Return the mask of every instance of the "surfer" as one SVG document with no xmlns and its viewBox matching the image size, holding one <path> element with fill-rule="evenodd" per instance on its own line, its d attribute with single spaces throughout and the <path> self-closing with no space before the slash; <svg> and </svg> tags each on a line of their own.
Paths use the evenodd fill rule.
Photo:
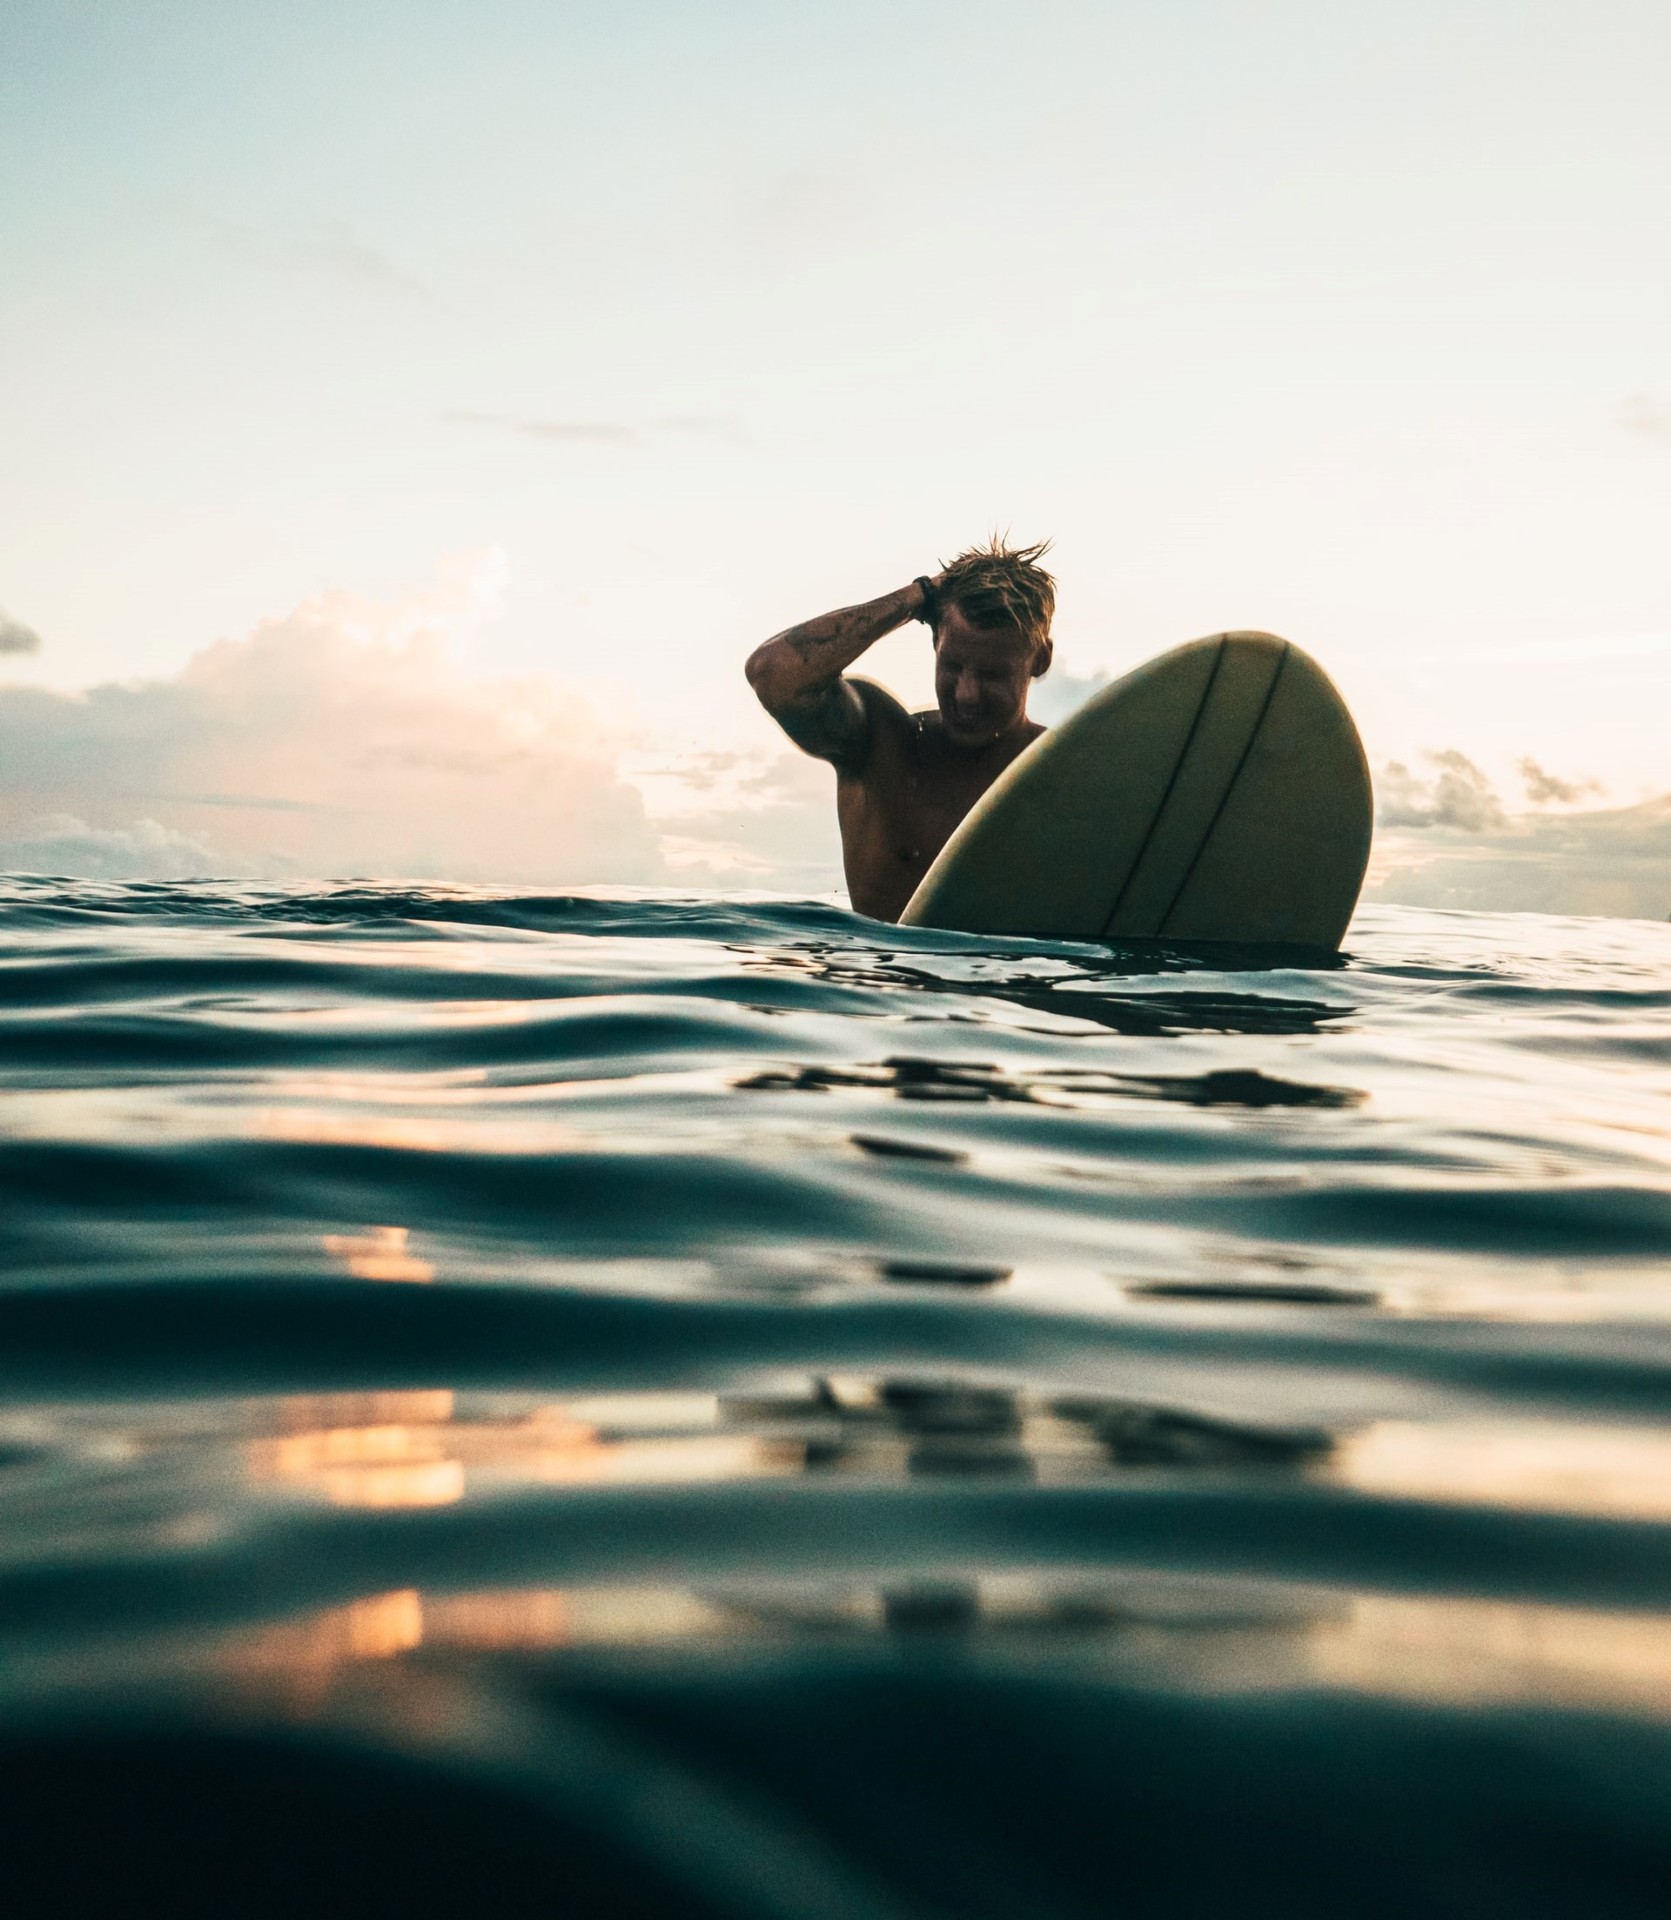
<svg viewBox="0 0 1671 1920">
<path fill-rule="evenodd" d="M 995 536 L 986 546 L 969 549 L 944 568 L 868 603 L 830 612 L 784 631 L 758 646 L 745 665 L 748 679 L 762 704 L 802 751 L 831 763 L 837 774 L 837 808 L 849 894 L 854 910 L 880 920 L 897 921 L 919 882 L 958 824 L 995 779 L 1044 728 L 1026 715 L 1029 688 L 1051 665 L 1054 580 L 1038 563 L 1049 543 L 1012 550 Z M 883 687 L 845 672 L 874 643 L 913 619 L 928 625 L 934 646 L 937 708 L 912 714 Z"/>
</svg>

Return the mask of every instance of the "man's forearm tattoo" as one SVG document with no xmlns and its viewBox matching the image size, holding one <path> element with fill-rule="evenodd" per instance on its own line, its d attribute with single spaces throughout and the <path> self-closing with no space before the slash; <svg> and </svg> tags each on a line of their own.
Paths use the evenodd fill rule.
<svg viewBox="0 0 1671 1920">
<path fill-rule="evenodd" d="M 810 663 L 831 652 L 847 649 L 868 638 L 878 638 L 884 629 L 873 614 L 867 615 L 861 609 L 850 609 L 787 630 L 783 637 L 800 658 Z M 814 626 L 828 629 L 820 632 L 813 631 Z M 875 633 L 867 633 L 867 629 L 875 629 Z"/>
</svg>

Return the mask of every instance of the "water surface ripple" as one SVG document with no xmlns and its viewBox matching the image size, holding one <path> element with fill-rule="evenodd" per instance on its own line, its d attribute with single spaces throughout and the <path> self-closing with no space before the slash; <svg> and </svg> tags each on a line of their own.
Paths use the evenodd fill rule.
<svg viewBox="0 0 1671 1920">
<path fill-rule="evenodd" d="M 99 1892 L 69 1832 L 103 1833 L 175 1912 L 313 1911 L 551 1913 L 553 1860 L 575 1915 L 1608 1914 L 1662 1911 L 1671 1855 L 1671 927 L 1368 909 L 1345 954 L 1084 946 L 886 928 L 822 903 L 359 887 L 110 886 L 17 879 L 0 885 L 0 1702 L 0 1772 L 20 1885 Z"/>
</svg>

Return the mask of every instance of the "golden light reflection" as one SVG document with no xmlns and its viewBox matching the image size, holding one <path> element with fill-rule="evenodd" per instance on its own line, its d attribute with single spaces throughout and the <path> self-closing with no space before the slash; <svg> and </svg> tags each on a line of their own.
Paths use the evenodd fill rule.
<svg viewBox="0 0 1671 1920">
<path fill-rule="evenodd" d="M 430 1596 L 425 1601 L 426 1645 L 463 1651 L 536 1651 L 562 1646 L 705 1638 L 736 1625 L 721 1608 L 680 1587 L 609 1588 L 490 1590 Z"/>
<path fill-rule="evenodd" d="M 353 1663 L 391 1659 L 419 1648 L 425 1639 L 424 1604 L 417 1589 L 403 1589 L 361 1597 L 352 1602 L 241 1635 L 224 1651 L 225 1663 L 240 1673 L 278 1673 L 312 1693 L 327 1685 L 337 1670 Z"/>
<path fill-rule="evenodd" d="M 465 1468 L 451 1442 L 455 1397 L 449 1389 L 351 1394 L 282 1396 L 275 1404 L 277 1433 L 251 1442 L 247 1460 L 252 1478 L 313 1492 L 338 1505 L 371 1508 L 438 1506 L 459 1501 L 465 1490 Z"/>
<path fill-rule="evenodd" d="M 344 1262 L 352 1276 L 369 1280 L 426 1283 L 434 1280 L 435 1266 L 407 1251 L 411 1230 L 401 1226 L 373 1226 L 353 1235 L 325 1235 L 323 1244 L 327 1254 Z"/>
<path fill-rule="evenodd" d="M 345 1108 L 265 1108 L 254 1118 L 251 1131 L 262 1139 L 291 1143 L 376 1146 L 416 1152 L 485 1151 L 530 1155 L 582 1149 L 597 1144 L 569 1127 L 542 1117 L 485 1115 L 474 1104 L 462 1107 L 456 1116 L 441 1115 L 419 1116 L 349 1110 Z"/>
<path fill-rule="evenodd" d="M 457 1399 L 451 1389 L 405 1389 L 344 1393 L 282 1395 L 273 1404 L 277 1424 L 283 1431 L 304 1431 L 312 1428 L 370 1426 L 400 1423 L 441 1424 L 452 1419 Z"/>
<path fill-rule="evenodd" d="M 387 1659 L 420 1646 L 425 1635 L 421 1597 L 416 1589 L 403 1589 L 362 1600 L 342 1610 L 341 1623 L 348 1653 L 355 1659 Z"/>
<path fill-rule="evenodd" d="M 463 1462 L 446 1454 L 445 1429 L 393 1424 L 363 1427 L 337 1427 L 291 1433 L 280 1438 L 255 1442 L 251 1469 L 258 1478 L 311 1487 L 323 1493 L 333 1504 L 373 1508 L 432 1506 L 452 1503 L 463 1497 L 465 1482 Z"/>
<path fill-rule="evenodd" d="M 668 1483 L 794 1473 L 805 1464 L 805 1444 L 799 1438 L 712 1430 L 718 1407 L 712 1396 L 670 1396 L 665 1416 L 677 1431 L 604 1438 L 599 1416 L 639 1409 L 609 1400 L 541 1405 L 508 1417 L 462 1417 L 450 1390 L 286 1397 L 276 1403 L 276 1432 L 251 1442 L 247 1460 L 252 1478 L 320 1496 L 335 1504 L 371 1508 L 434 1506 L 460 1501 L 471 1484 Z M 703 1421 L 688 1402 L 699 1399 L 707 1412 Z"/>
<path fill-rule="evenodd" d="M 1671 1620 L 1662 1614 L 1612 1613 L 1537 1605 L 1357 1595 L 1343 1616 L 1318 1623 L 1311 1636 L 1310 1657 L 1314 1677 L 1323 1683 L 1406 1697 L 1474 1704 L 1492 1700 L 1526 1700 L 1625 1707 L 1660 1712 L 1671 1710 Z"/>
<path fill-rule="evenodd" d="M 565 1647 L 708 1639 L 746 1629 L 749 1623 L 691 1592 L 675 1587 L 544 1588 L 428 1593 L 407 1589 L 378 1594 L 239 1635 L 220 1649 L 222 1667 L 246 1679 L 275 1681 L 292 1708 L 316 1710 L 339 1680 L 368 1663 L 383 1662 L 423 1650 L 427 1655 L 538 1654 Z"/>
<path fill-rule="evenodd" d="M 1671 1433 L 1649 1429 L 1582 1427 L 1551 1422 L 1481 1425 L 1382 1421 L 1339 1441 L 1326 1470 L 1330 1478 L 1365 1492 L 1536 1510 L 1662 1520 L 1671 1517 Z"/>
</svg>

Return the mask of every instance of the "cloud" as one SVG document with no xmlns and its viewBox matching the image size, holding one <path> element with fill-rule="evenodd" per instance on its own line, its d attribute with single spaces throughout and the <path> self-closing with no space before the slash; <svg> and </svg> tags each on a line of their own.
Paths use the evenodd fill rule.
<svg viewBox="0 0 1671 1920">
<path fill-rule="evenodd" d="M 642 761 L 631 774 L 646 796 L 670 872 L 700 884 L 752 886 L 823 895 L 843 885 L 833 771 L 825 764 L 792 750 L 763 755 L 719 751 L 682 755 L 670 762 Z"/>
<path fill-rule="evenodd" d="M 1033 685 L 1029 696 L 1028 709 L 1030 716 L 1049 726 L 1059 725 L 1111 680 L 1107 670 L 1098 669 L 1087 675 L 1074 675 L 1058 661 L 1044 677 Z"/>
<path fill-rule="evenodd" d="M 1629 808 L 1522 817 L 1493 833 L 1471 840 L 1434 835 L 1417 844 L 1397 835 L 1377 850 L 1378 877 L 1365 898 L 1413 906 L 1611 916 L 1662 920 L 1671 916 L 1671 794 Z"/>
<path fill-rule="evenodd" d="M 0 655 L 19 655 L 38 651 L 41 645 L 40 635 L 23 623 L 11 617 L 0 608 Z"/>
<path fill-rule="evenodd" d="M 1489 911 L 1520 911 L 1662 919 L 1671 914 L 1671 794 L 1627 808 L 1556 811 L 1599 789 L 1594 780 L 1568 781 L 1546 773 L 1534 760 L 1522 759 L 1518 767 L 1535 810 L 1511 815 L 1485 773 L 1455 749 L 1425 756 L 1437 771 L 1425 780 L 1400 762 L 1389 763 L 1380 776 L 1379 832 L 1365 898 L 1396 904 Z"/>
<path fill-rule="evenodd" d="M 1575 782 L 1566 780 L 1548 772 L 1536 761 L 1528 757 L 1518 760 L 1517 767 L 1533 806 L 1540 807 L 1555 804 L 1571 805 L 1580 802 L 1585 796 L 1603 792 L 1602 783 L 1592 778 Z"/>
<path fill-rule="evenodd" d="M 57 813 L 19 822 L 0 838 L 0 871 L 96 879 L 177 880 L 210 876 L 231 877 L 208 847 L 151 819 L 140 819 L 127 828 L 95 828 L 73 814 Z"/>
<path fill-rule="evenodd" d="M 1476 832 L 1506 825 L 1507 813 L 1493 786 L 1483 771 L 1457 749 L 1447 749 L 1424 756 L 1438 771 L 1434 777 L 1424 780 L 1402 762 L 1388 762 L 1378 784 L 1378 819 L 1383 826 L 1418 828 L 1444 827 Z"/>
<path fill-rule="evenodd" d="M 660 880 L 667 872 L 640 794 L 619 776 L 618 749 L 578 698 L 544 680 L 475 677 L 454 663 L 448 642 L 473 629 L 498 592 L 494 557 L 444 579 L 432 594 L 393 608 L 334 593 L 197 654 L 176 677 L 131 685 L 105 684 L 75 695 L 22 687 L 0 689 L 0 856 L 9 866 L 118 875 L 252 874 L 321 877 L 378 875 L 559 885 Z"/>
</svg>

